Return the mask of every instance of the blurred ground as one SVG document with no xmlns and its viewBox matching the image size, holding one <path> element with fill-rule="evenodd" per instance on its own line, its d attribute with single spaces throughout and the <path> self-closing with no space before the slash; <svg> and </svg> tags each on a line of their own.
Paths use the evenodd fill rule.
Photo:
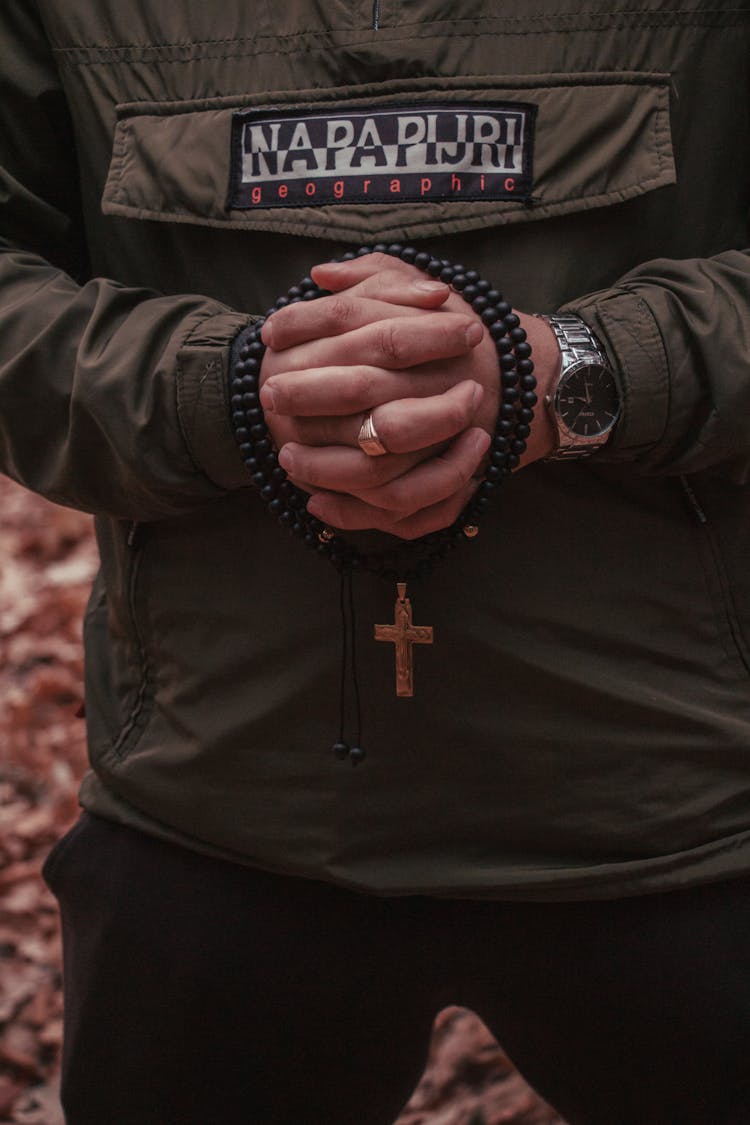
<svg viewBox="0 0 750 1125">
<path fill-rule="evenodd" d="M 76 714 L 82 701 L 81 621 L 90 583 L 97 565 L 89 517 L 41 501 L 0 476 L 0 1125 L 63 1125 L 56 1092 L 62 1034 L 61 953 L 56 906 L 39 875 L 44 856 L 77 815 L 76 786 L 85 766 L 84 723 Z M 527 1086 L 479 1019 L 462 1008 L 449 1008 L 437 1016 L 426 1073 L 397 1125 L 565 1125 Z M 101 1125 L 118 1125 L 115 1117 Z"/>
</svg>

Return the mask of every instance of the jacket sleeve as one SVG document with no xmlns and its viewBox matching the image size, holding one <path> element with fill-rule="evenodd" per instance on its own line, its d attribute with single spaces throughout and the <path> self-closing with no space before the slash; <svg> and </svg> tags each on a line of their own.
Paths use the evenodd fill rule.
<svg viewBox="0 0 750 1125">
<path fill-rule="evenodd" d="M 104 279 L 86 280 L 85 248 L 78 199 L 78 177 L 66 103 L 42 28 L 30 3 L 8 0 L 0 6 L 0 39 L 5 47 L 0 89 L 0 470 L 59 503 L 117 517 L 149 519 L 185 510 L 248 482 L 230 429 L 226 376 L 231 340 L 252 319 L 200 295 L 162 296 Z"/>
<path fill-rule="evenodd" d="M 750 481 L 750 251 L 729 250 L 710 259 L 654 260 L 629 272 L 614 287 L 569 303 L 564 310 L 582 316 L 604 345 L 620 379 L 623 412 L 611 441 L 597 457 L 603 461 L 633 461 L 636 471 L 663 474 L 687 474 L 707 470 L 722 474 L 739 485 Z"/>
</svg>

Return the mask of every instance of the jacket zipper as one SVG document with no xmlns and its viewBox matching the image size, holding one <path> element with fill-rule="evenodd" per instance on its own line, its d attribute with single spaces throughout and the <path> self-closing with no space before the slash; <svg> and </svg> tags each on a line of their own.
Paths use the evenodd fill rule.
<svg viewBox="0 0 750 1125">
<path fill-rule="evenodd" d="M 372 15 L 372 26 L 373 30 L 379 30 L 380 10 L 380 0 L 373 0 Z"/>
<path fill-rule="evenodd" d="M 725 621 L 730 633 L 734 648 L 747 674 L 750 675 L 750 657 L 739 625 L 730 583 L 724 567 L 719 541 L 706 513 L 689 481 L 685 475 L 681 475 L 679 479 L 690 507 L 698 523 L 710 557 L 712 570 L 719 585 Z"/>
<path fill-rule="evenodd" d="M 113 752 L 121 755 L 143 709 L 148 683 L 148 671 L 146 651 L 143 636 L 139 626 L 136 605 L 137 588 L 142 556 L 141 548 L 143 535 L 143 525 L 134 520 L 130 525 L 126 538 L 126 544 L 131 556 L 131 561 L 128 585 L 128 614 L 136 645 L 139 682 L 137 693 L 132 709 L 113 746 Z"/>
</svg>

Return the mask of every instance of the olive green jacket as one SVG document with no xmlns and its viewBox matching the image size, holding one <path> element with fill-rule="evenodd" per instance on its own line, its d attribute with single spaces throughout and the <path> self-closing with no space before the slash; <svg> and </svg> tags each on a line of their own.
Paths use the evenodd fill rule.
<svg viewBox="0 0 750 1125">
<path fill-rule="evenodd" d="M 92 766 L 81 791 L 86 808 L 187 845 L 255 865 L 377 892 L 542 898 L 608 897 L 699 882 L 750 871 L 750 503 L 750 239 L 750 4 L 715 0 L 506 0 L 326 0 L 146 3 L 142 0 L 4 0 L 0 8 L 0 468 L 52 500 L 96 513 L 102 563 L 85 620 L 87 721 Z M 395 698 L 392 648 L 373 641 L 372 624 L 392 620 L 394 590 L 375 577 L 359 574 L 353 584 L 366 761 L 355 770 L 329 753 L 338 730 L 341 633 L 338 575 L 270 520 L 248 480 L 230 429 L 226 382 L 230 340 L 314 263 L 360 242 L 407 240 L 480 270 L 525 312 L 567 308 L 586 318 L 607 349 L 622 387 L 623 416 L 607 449 L 588 462 L 534 465 L 509 480 L 482 531 L 411 592 L 416 622 L 434 626 L 436 644 L 416 650 L 416 695 Z M 309 199 L 281 197 L 269 163 L 261 196 L 238 201 L 232 121 L 237 110 L 280 115 L 462 113 L 495 106 L 527 106 L 524 160 L 532 184 L 524 196 L 431 196 L 428 188 L 394 201 L 365 198 L 362 169 L 378 166 L 374 153 L 352 170 L 355 198 L 313 199 L 323 180 L 294 181 Z"/>
</svg>

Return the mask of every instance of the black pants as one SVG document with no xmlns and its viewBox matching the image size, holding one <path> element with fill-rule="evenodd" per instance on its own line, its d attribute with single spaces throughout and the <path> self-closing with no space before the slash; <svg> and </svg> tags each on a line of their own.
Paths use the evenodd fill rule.
<svg viewBox="0 0 750 1125">
<path fill-rule="evenodd" d="M 562 904 L 522 904 L 370 897 L 305 880 L 276 876 L 196 855 L 85 814 L 49 859 L 44 873 L 60 901 L 64 928 L 66 1010 L 62 1097 L 70 1125 L 390 1125 L 421 1075 L 432 1020 L 441 1007 L 457 1003 L 474 1009 L 491 1028 L 524 1075 L 574 1125 L 747 1125 L 750 1121 L 750 879 L 614 902 Z"/>
</svg>

